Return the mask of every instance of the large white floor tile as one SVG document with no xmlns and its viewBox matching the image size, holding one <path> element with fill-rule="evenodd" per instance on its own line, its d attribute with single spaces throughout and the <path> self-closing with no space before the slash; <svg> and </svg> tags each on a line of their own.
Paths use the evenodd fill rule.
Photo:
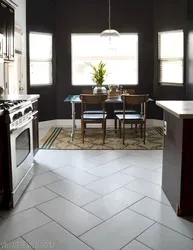
<svg viewBox="0 0 193 250">
<path fill-rule="evenodd" d="M 105 177 L 117 172 L 126 168 L 130 166 L 127 162 L 124 161 L 120 159 L 118 159 L 111 161 L 96 168 L 88 170 L 87 172 L 88 172 L 99 177 Z"/>
<path fill-rule="evenodd" d="M 64 250 L 91 250 L 91 248 L 89 247 L 66 230 L 56 223 L 52 222 L 48 224 L 23 236 L 24 239 L 28 242 L 29 242 L 31 246 L 35 249 L 40 249 L 41 245 L 41 249 L 45 249 Z"/>
<path fill-rule="evenodd" d="M 153 249 L 156 250 L 193 250 L 193 240 L 189 239 L 188 238 L 165 227 L 156 223 L 156 224 L 151 227 L 147 230 L 141 235 L 137 238 L 139 241 L 147 245 Z"/>
<path fill-rule="evenodd" d="M 36 163 L 52 170 L 53 169 L 59 168 L 65 166 L 69 163 L 69 159 L 72 157 L 73 151 L 67 150 L 39 150 L 35 157 L 35 161 Z"/>
<path fill-rule="evenodd" d="M 158 173 L 154 172 L 156 171 L 151 171 L 146 169 L 134 166 L 128 168 L 123 170 L 122 172 L 131 176 L 137 177 L 137 178 L 145 180 L 150 182 L 161 186 L 162 180 L 162 175 Z"/>
<path fill-rule="evenodd" d="M 48 173 L 41 174 L 34 177 L 30 183 L 27 189 L 27 191 L 28 191 L 44 186 L 49 184 L 60 180 L 63 179 L 62 177 L 52 172 L 46 172 Z"/>
<path fill-rule="evenodd" d="M 163 168 L 161 167 L 155 170 L 155 171 L 161 174 L 163 173 Z"/>
<path fill-rule="evenodd" d="M 50 170 L 50 169 L 42 165 L 40 165 L 36 163 L 34 165 L 34 175 L 37 175 L 51 171 Z"/>
<path fill-rule="evenodd" d="M 134 165 L 140 167 L 142 167 L 150 170 L 154 170 L 158 168 L 159 167 L 161 167 L 161 161 L 155 160 L 156 161 L 152 161 L 150 157 L 144 156 L 143 154 L 137 155 L 133 154 L 129 154 L 125 156 L 121 159 L 127 161 L 129 166 Z"/>
<path fill-rule="evenodd" d="M 99 179 L 99 178 L 82 170 L 69 166 L 54 170 L 54 172 L 61 176 L 77 183 L 81 185 L 85 185 Z"/>
<path fill-rule="evenodd" d="M 89 159 L 84 159 L 76 157 L 72 157 L 69 161 L 69 165 L 73 167 L 74 167 L 84 170 L 88 170 L 99 166 L 101 164 L 99 163 L 90 161 Z"/>
<path fill-rule="evenodd" d="M 82 208 L 86 209 L 88 211 L 104 220 L 105 220 L 125 209 L 129 206 L 133 204 L 143 198 L 144 196 L 141 195 L 128 190 L 124 188 L 121 188 L 87 205 Z"/>
<path fill-rule="evenodd" d="M 6 242 L 11 241 L 21 236 L 26 233 L 39 227 L 50 222 L 51 220 L 46 216 L 36 209 L 32 207 L 32 209 L 27 210 L 18 214 L 14 215 L 10 217 L 5 220 L 0 221 L 0 242 L 2 243 Z"/>
<path fill-rule="evenodd" d="M 150 248 L 146 246 L 135 240 L 133 240 L 133 241 L 129 243 L 126 247 L 122 248 L 122 250 L 150 250 Z"/>
<path fill-rule="evenodd" d="M 121 151 L 123 150 L 115 151 L 117 150 L 113 151 L 115 150 L 111 151 L 108 152 L 104 153 L 103 153 L 94 157 L 90 158 L 90 161 L 95 162 L 102 164 L 104 164 L 108 162 L 112 161 L 121 157 L 128 154 L 128 151 L 125 150 Z"/>
<path fill-rule="evenodd" d="M 32 250 L 32 248 L 21 238 L 19 238 L 15 240 L 7 243 L 3 243 L 1 248 L 1 246 L 0 245 L 0 249 L 13 250 L 13 249 L 26 250 Z"/>
<path fill-rule="evenodd" d="M 16 214 L 20 212 L 28 209 L 45 202 L 50 200 L 56 198 L 58 195 L 43 187 L 24 193 L 20 200 L 17 204 L 15 208 L 8 211 L 3 211 L 1 214 L 4 218 L 11 215 Z"/>
<path fill-rule="evenodd" d="M 116 173 L 100 180 L 94 182 L 87 185 L 86 184 L 86 188 L 87 188 L 101 195 L 104 195 L 109 193 L 129 183 L 130 182 L 134 181 L 136 178 L 133 177 L 123 173 L 117 172 L 119 173 Z"/>
<path fill-rule="evenodd" d="M 133 205 L 128 209 L 130 209 L 150 218 L 174 230 L 188 237 L 193 238 L 193 223 L 190 222 L 182 218 L 176 216 L 175 211 L 174 212 L 173 208 L 164 204 L 148 198 L 144 198 L 144 199 Z"/>
<path fill-rule="evenodd" d="M 146 218 L 142 216 L 127 209 L 124 211 L 113 217 L 102 224 L 96 227 L 80 237 L 80 238 L 95 250 L 105 250 L 109 249 L 114 250 L 118 250 L 124 246 L 136 237 L 155 222 Z"/>
<path fill-rule="evenodd" d="M 151 198 L 161 202 L 165 204 L 170 205 L 170 203 L 167 198 L 162 189 L 161 186 L 159 186 L 149 182 L 143 180 L 137 179 L 137 180 L 131 183 L 130 183 L 126 186 L 124 186 L 130 190 L 132 190 L 143 195 Z"/>
<path fill-rule="evenodd" d="M 70 201 L 78 205 L 78 206 L 82 206 L 101 197 L 101 196 L 81 186 L 66 179 L 63 180 L 58 182 L 56 182 L 51 184 L 47 186 L 46 187 L 51 190 Z"/>
<path fill-rule="evenodd" d="M 102 222 L 103 221 L 93 215 L 80 208 L 66 200 L 60 197 L 45 203 L 37 207 L 41 210 L 41 211 L 57 222 L 75 235 L 78 236 Z"/>
</svg>

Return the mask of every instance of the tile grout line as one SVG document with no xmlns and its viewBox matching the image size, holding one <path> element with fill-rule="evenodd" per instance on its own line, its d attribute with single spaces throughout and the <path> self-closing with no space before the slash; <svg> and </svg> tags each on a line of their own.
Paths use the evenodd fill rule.
<svg viewBox="0 0 193 250">
<path fill-rule="evenodd" d="M 37 229 L 38 229 L 52 222 L 54 220 L 50 221 L 42 225 L 37 227 L 37 228 L 34 229 L 29 231 L 26 233 L 22 235 L 18 236 L 15 238 L 9 241 L 5 242 L 6 244 L 16 240 L 19 238 L 22 238 L 23 240 L 23 236 L 36 230 Z M 47 217 L 48 217 L 48 216 L 47 215 Z M 29 244 L 29 243 L 28 242 L 28 244 Z"/>
<path fill-rule="evenodd" d="M 18 212 L 14 214 L 10 214 L 10 215 L 2 219 L 5 220 L 11 217 L 19 214 L 23 212 L 27 211 L 31 209 L 36 208 L 36 206 L 38 206 L 50 201 L 51 201 L 59 197 L 59 195 L 56 195 L 58 196 L 48 200 L 36 205 L 26 209 Z"/>
<path fill-rule="evenodd" d="M 154 249 L 147 245 L 142 242 L 136 238 L 135 240 L 139 243 L 147 247 L 152 250 L 154 250 Z M 152 226 L 156 224 L 155 222 Z"/>
<path fill-rule="evenodd" d="M 26 245 L 28 245 L 34 250 L 35 250 L 30 244 L 30 243 L 26 241 L 23 237 L 22 235 L 21 237 L 23 240 L 24 241 L 28 244 Z M 51 222 L 50 221 L 50 223 L 51 223 Z M 28 248 L 28 247 L 27 246 L 27 248 Z"/>
<path fill-rule="evenodd" d="M 66 198 L 58 194 L 58 197 L 56 197 L 56 199 L 59 198 L 59 197 L 71 203 L 77 207 L 84 210 L 85 211 L 91 214 L 104 222 L 104 220 L 99 217 L 91 212 L 84 209 L 80 206 Z M 97 200 L 101 198 L 103 198 L 101 197 L 99 198 L 97 198 Z M 56 195 L 57 193 L 56 194 L 53 190 L 52 193 L 53 191 Z M 42 205 L 40 204 L 36 206 Z M 43 202 L 42 204 L 44 204 Z M 49 191 L 49 188 L 48 189 Z"/>
<path fill-rule="evenodd" d="M 46 224 L 46 225 L 52 222 L 54 222 L 60 226 L 69 233 L 82 242 L 89 247 L 94 250 L 93 248 L 86 243 L 80 239 L 78 238 L 81 236 L 77 236 L 62 225 L 58 222 L 53 219 L 49 216 L 47 215 L 42 211 L 36 207 L 36 209 L 46 216 L 50 219 L 52 220 L 52 221 Z M 103 223 L 102 221 L 101 223 L 100 223 L 94 227 L 89 230 L 91 230 L 97 226 Z M 31 231 L 33 231 L 37 230 L 35 229 L 33 230 Z M 25 235 L 24 233 L 23 237 Z M 45 225 L 41 226 L 42 227 Z"/>
<path fill-rule="evenodd" d="M 154 223 L 141 232 L 140 234 L 135 237 L 129 242 L 120 249 L 121 250 L 132 242 L 132 241 L 137 240 L 138 242 L 137 238 L 146 231 L 152 227 L 152 226 L 156 224 L 156 222 L 154 222 Z M 143 245 L 148 247 L 148 248 L 150 247 L 142 243 Z M 151 248 L 150 248 L 150 249 L 154 250 Z M 141 242 L 140 241 L 140 243 L 141 243 Z"/>
<path fill-rule="evenodd" d="M 165 225 L 160 222 L 153 219 L 149 217 L 134 210 L 129 207 L 126 209 L 128 209 L 134 212 L 147 218 L 154 221 L 162 226 L 163 226 L 179 234 L 184 236 L 189 239 L 193 240 L 193 238 L 189 238 L 191 237 L 185 235 L 180 232 L 173 229 L 168 226 Z"/>
<path fill-rule="evenodd" d="M 155 199 L 151 197 L 128 188 L 128 187 L 126 187 L 128 184 L 125 185 L 124 188 L 126 188 L 128 190 L 138 194 L 144 195 L 146 197 L 153 200 L 159 202 L 167 206 L 171 207 L 171 205 L 165 203 Z M 129 183 L 130 184 L 130 183 Z"/>
</svg>

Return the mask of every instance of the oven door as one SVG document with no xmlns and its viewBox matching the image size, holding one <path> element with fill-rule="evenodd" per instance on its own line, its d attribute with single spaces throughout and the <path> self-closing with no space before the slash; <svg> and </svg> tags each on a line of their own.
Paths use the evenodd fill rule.
<svg viewBox="0 0 193 250">
<path fill-rule="evenodd" d="M 16 190 L 20 189 L 19 193 L 22 193 L 26 187 L 29 182 L 29 176 L 27 179 L 27 176 L 32 168 L 33 166 L 33 145 L 32 126 L 32 122 L 33 118 L 29 118 L 24 124 L 18 126 L 17 128 L 10 131 L 11 141 L 11 152 L 12 174 L 12 190 L 13 194 L 19 191 Z"/>
</svg>

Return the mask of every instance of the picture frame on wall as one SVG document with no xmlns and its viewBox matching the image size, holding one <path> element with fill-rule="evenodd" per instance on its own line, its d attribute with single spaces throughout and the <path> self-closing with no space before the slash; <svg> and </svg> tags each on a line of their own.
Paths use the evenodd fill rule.
<svg viewBox="0 0 193 250">
<path fill-rule="evenodd" d="M 3 36 L 4 35 L 0 34 L 0 58 L 3 58 Z"/>
</svg>

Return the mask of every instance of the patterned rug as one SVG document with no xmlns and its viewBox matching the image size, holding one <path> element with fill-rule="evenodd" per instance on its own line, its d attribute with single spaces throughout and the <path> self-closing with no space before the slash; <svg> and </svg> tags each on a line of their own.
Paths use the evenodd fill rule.
<svg viewBox="0 0 193 250">
<path fill-rule="evenodd" d="M 106 135 L 105 144 L 102 144 L 102 130 L 89 130 L 86 132 L 84 145 L 81 141 L 81 131 L 77 130 L 75 133 L 74 139 L 72 142 L 70 137 L 71 133 L 71 129 L 64 128 L 60 128 L 52 127 L 47 133 L 41 140 L 40 145 L 40 149 L 57 149 L 75 150 L 79 149 L 98 150 L 121 150 L 125 149 L 132 150 L 159 150 L 163 149 L 163 129 L 159 127 L 147 127 L 147 140 L 144 146 L 143 140 L 140 136 L 140 131 L 136 134 L 135 129 L 127 129 L 126 139 L 125 141 L 125 145 L 123 145 L 122 140 L 118 135 L 116 135 L 114 131 L 107 131 Z"/>
</svg>

